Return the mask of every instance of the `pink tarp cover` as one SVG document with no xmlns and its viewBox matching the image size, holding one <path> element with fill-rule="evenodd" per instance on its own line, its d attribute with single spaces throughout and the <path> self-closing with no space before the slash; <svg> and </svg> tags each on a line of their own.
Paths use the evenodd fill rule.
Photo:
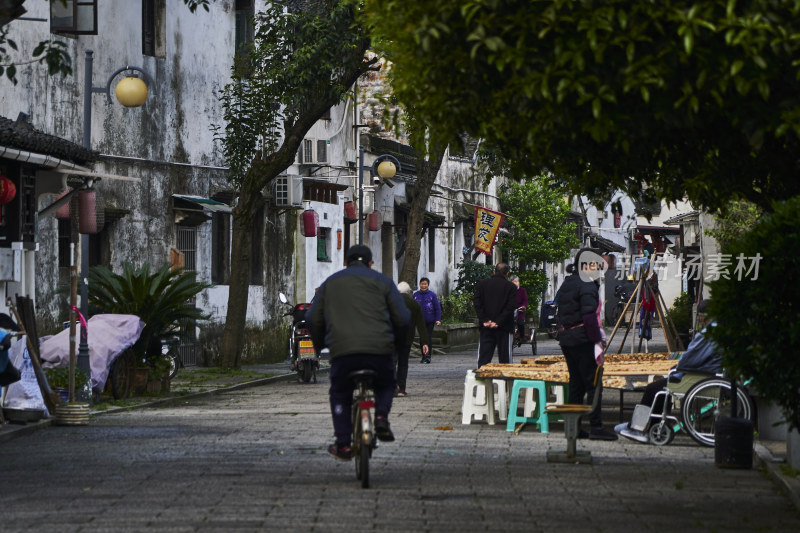
<svg viewBox="0 0 800 533">
<path fill-rule="evenodd" d="M 116 357 L 137 341 L 145 324 L 138 316 L 121 314 L 99 314 L 91 317 L 88 321 L 88 340 L 92 385 L 93 390 L 102 390 L 105 386 L 111 365 Z M 69 362 L 69 329 L 65 329 L 58 334 L 40 339 L 40 352 L 43 367 L 54 367 L 67 366 Z M 76 356 L 80 339 L 80 323 L 76 331 Z"/>
</svg>

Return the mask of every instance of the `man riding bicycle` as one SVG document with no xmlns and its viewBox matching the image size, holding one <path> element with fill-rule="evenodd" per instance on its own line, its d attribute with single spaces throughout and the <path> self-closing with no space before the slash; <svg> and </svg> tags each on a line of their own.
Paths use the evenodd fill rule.
<svg viewBox="0 0 800 533">
<path fill-rule="evenodd" d="M 329 376 L 331 384 L 329 394 L 336 442 L 328 447 L 328 452 L 337 459 L 346 461 L 352 457 L 351 444 L 352 425 L 351 412 L 354 385 L 348 377 L 351 372 L 367 369 L 374 370 L 377 374 L 374 384 L 375 400 L 375 433 L 381 441 L 393 441 L 394 437 L 388 420 L 395 388 L 393 357 L 394 351 L 403 347 L 410 319 L 410 314 L 393 281 L 381 273 L 371 269 L 372 251 L 364 245 L 356 245 L 349 248 L 345 256 L 346 268 L 330 276 L 320 287 L 306 318 L 310 325 L 312 340 L 316 350 L 329 347 L 331 364 Z"/>
</svg>

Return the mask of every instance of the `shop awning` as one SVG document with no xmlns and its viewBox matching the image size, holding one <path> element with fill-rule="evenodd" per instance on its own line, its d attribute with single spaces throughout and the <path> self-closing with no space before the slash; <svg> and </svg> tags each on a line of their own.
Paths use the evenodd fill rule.
<svg viewBox="0 0 800 533">
<path fill-rule="evenodd" d="M 425 210 L 423 226 L 432 227 L 440 226 L 444 224 L 447 217 Z M 410 203 L 401 201 L 397 198 L 395 198 L 395 207 L 406 214 L 410 213 L 411 207 Z"/>
<path fill-rule="evenodd" d="M 626 251 L 625 247 L 616 243 L 609 239 L 589 231 L 588 235 L 590 239 L 592 247 L 599 249 L 604 252 L 617 252 L 621 253 Z"/>
<path fill-rule="evenodd" d="M 233 211 L 230 206 L 224 203 L 205 197 L 189 195 L 172 194 L 173 208 L 175 212 L 175 222 L 184 225 L 197 226 L 210 219 L 212 214 L 218 213 L 229 214 Z"/>
</svg>

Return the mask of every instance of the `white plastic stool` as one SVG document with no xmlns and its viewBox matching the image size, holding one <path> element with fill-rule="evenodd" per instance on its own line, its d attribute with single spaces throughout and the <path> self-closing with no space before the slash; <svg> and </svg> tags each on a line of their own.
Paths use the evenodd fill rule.
<svg viewBox="0 0 800 533">
<path fill-rule="evenodd" d="M 536 389 L 526 388 L 524 394 L 524 398 L 523 417 L 533 417 L 536 410 Z M 555 396 L 555 402 L 548 402 L 547 405 L 560 404 L 565 403 L 564 398 L 564 391 L 565 385 L 559 384 L 547 383 L 546 385 L 550 388 L 550 392 Z"/>
<path fill-rule="evenodd" d="M 465 379 L 464 397 L 462 404 L 462 424 L 470 424 L 474 415 L 476 421 L 486 418 L 488 424 L 495 424 L 495 409 L 498 413 L 500 420 L 506 420 L 508 409 L 508 397 L 505 380 L 490 380 L 476 379 L 474 370 L 468 370 Z M 487 391 L 487 385 L 491 384 L 491 392 Z"/>
</svg>

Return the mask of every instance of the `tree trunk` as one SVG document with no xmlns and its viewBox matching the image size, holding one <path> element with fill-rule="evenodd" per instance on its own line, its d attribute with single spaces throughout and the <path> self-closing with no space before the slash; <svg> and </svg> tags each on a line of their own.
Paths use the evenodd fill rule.
<svg viewBox="0 0 800 533">
<path fill-rule="evenodd" d="M 220 358 L 219 365 L 221 369 L 226 370 L 238 367 L 240 355 L 242 351 L 248 298 L 249 294 L 250 271 L 251 235 L 252 225 L 240 211 L 244 204 L 240 203 L 233 209 L 233 223 L 231 257 L 231 267 L 228 302 L 225 326 L 220 348 Z"/>
<path fill-rule="evenodd" d="M 412 200 L 407 225 L 407 232 L 405 248 L 405 256 L 402 268 L 399 274 L 399 281 L 404 281 L 413 287 L 416 283 L 416 278 L 421 256 L 420 247 L 423 229 L 425 211 L 432 187 L 435 181 L 444 157 L 444 150 L 437 150 L 432 153 L 439 155 L 434 159 L 425 159 L 421 158 L 418 162 L 420 171 L 414 185 L 414 196 Z"/>
</svg>

